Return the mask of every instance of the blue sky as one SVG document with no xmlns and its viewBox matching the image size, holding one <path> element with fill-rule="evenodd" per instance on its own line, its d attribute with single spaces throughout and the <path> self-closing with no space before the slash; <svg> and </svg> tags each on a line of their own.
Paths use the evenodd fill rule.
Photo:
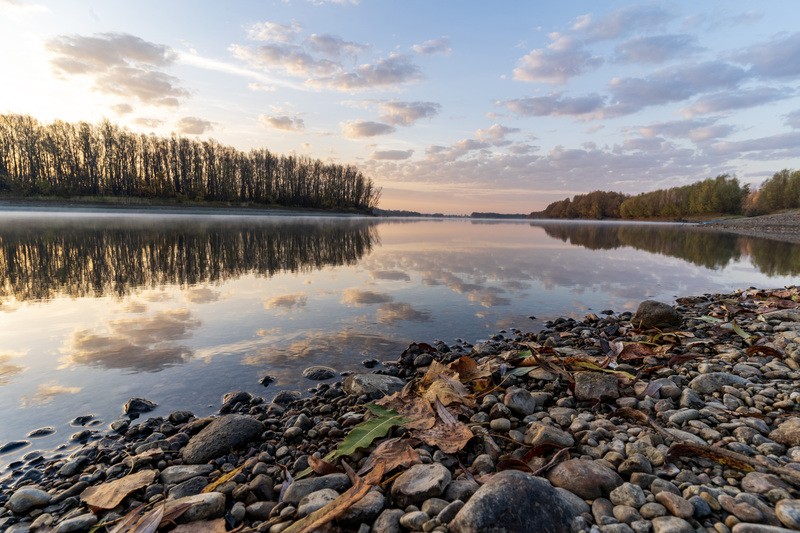
<svg viewBox="0 0 800 533">
<path fill-rule="evenodd" d="M 795 168 L 800 146 L 800 12 L 794 2 L 596 2 L 316 1 L 238 2 L 183 1 L 155 2 L 0 0 L 0 112 L 32 114 L 44 122 L 110 119 L 137 131 L 215 139 L 244 150 L 257 147 L 357 165 L 383 188 L 382 208 L 458 213 L 477 211 L 530 212 L 563 197 L 599 189 L 633 193 L 688 183 L 727 171 L 754 185 L 781 168 Z"/>
</svg>

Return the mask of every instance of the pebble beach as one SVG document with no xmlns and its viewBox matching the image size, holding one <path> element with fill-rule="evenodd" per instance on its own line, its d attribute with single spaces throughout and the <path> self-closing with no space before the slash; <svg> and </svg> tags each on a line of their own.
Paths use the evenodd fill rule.
<svg viewBox="0 0 800 533">
<path fill-rule="evenodd" d="M 644 301 L 635 314 L 606 311 L 579 319 L 561 318 L 547 322 L 541 332 L 504 331 L 481 343 L 414 343 L 393 361 L 365 361 L 363 372 L 330 378 L 331 368 L 309 368 L 308 379 L 328 378 L 305 392 L 281 392 L 268 400 L 235 390 L 224 397 L 217 416 L 198 418 L 186 410 L 147 419 L 150 401 L 132 398 L 121 417 L 105 429 L 86 429 L 85 444 L 71 454 L 29 457 L 15 464 L 0 482 L 0 529 L 12 532 L 37 531 L 355 531 L 359 532 L 452 531 L 678 532 L 701 531 L 775 533 L 800 530 L 800 390 L 800 289 L 792 287 L 680 298 L 675 305 Z"/>
</svg>

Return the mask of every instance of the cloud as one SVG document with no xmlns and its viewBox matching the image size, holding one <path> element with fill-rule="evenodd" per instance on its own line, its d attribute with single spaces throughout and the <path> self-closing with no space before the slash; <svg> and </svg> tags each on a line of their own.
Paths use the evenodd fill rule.
<svg viewBox="0 0 800 533">
<path fill-rule="evenodd" d="M 199 135 L 214 129 L 214 123 L 197 117 L 183 117 L 176 122 L 175 126 L 178 133 L 183 134 Z"/>
<path fill-rule="evenodd" d="M 452 51 L 448 37 L 441 37 L 441 38 L 424 41 L 423 43 L 416 44 L 411 47 L 414 52 L 423 55 L 432 55 L 436 54 L 449 55 Z"/>
<path fill-rule="evenodd" d="M 759 87 L 751 89 L 740 89 L 704 96 L 700 98 L 689 106 L 680 110 L 686 118 L 691 118 L 696 116 L 749 108 L 793 97 L 797 94 L 795 90 L 789 88 Z"/>
<path fill-rule="evenodd" d="M 714 153 L 727 155 L 742 156 L 748 153 L 750 158 L 764 160 L 780 159 L 788 156 L 795 157 L 800 156 L 800 131 L 784 133 L 738 141 L 730 141 L 715 143 L 708 149 Z"/>
<path fill-rule="evenodd" d="M 112 111 L 121 116 L 133 112 L 133 107 L 129 104 L 125 103 L 116 104 L 111 106 Z"/>
<path fill-rule="evenodd" d="M 248 88 L 253 91 L 260 92 L 272 92 L 276 91 L 276 86 L 258 82 L 252 82 L 248 84 Z"/>
<path fill-rule="evenodd" d="M 360 65 L 351 71 L 341 72 L 331 76 L 311 80 L 312 85 L 319 85 L 343 91 L 367 89 L 397 85 L 420 81 L 423 76 L 418 66 L 414 64 L 408 56 L 397 54 L 392 54 L 388 57 L 379 59 L 373 63 Z"/>
<path fill-rule="evenodd" d="M 581 33 L 584 38 L 590 41 L 599 41 L 616 39 L 632 33 L 661 27 L 675 17 L 661 6 L 652 4 L 650 5 L 636 5 L 614 11 L 596 20 L 590 15 L 585 15 L 578 17 L 573 25 L 572 30 Z"/>
<path fill-rule="evenodd" d="M 616 61 L 623 63 L 662 63 L 677 58 L 684 58 L 703 49 L 696 45 L 697 37 L 686 34 L 668 34 L 653 36 L 639 36 L 622 43 L 615 48 Z"/>
<path fill-rule="evenodd" d="M 344 291 L 340 303 L 351 306 L 359 306 L 377 304 L 388 303 L 392 301 L 392 297 L 387 294 L 364 290 L 351 288 Z"/>
<path fill-rule="evenodd" d="M 0 385 L 4 385 L 8 383 L 16 376 L 22 373 L 26 369 L 23 366 L 11 363 L 13 359 L 19 356 L 19 354 L 13 354 L 5 353 L 0 355 Z"/>
<path fill-rule="evenodd" d="M 549 35 L 553 42 L 544 49 L 535 49 L 518 60 L 517 67 L 513 71 L 514 80 L 540 83 L 557 84 L 564 84 L 570 79 L 600 66 L 604 62 L 601 57 L 593 56 L 577 41 L 571 37 L 557 33 L 553 33 Z"/>
<path fill-rule="evenodd" d="M 302 30 L 302 26 L 294 20 L 288 25 L 281 24 L 274 22 L 266 21 L 253 24 L 247 30 L 247 34 L 250 39 L 260 41 L 265 41 L 289 43 L 295 41 L 297 37 Z"/>
<path fill-rule="evenodd" d="M 207 303 L 217 301 L 220 296 L 219 292 L 207 287 L 194 287 L 187 291 L 184 296 L 186 301 L 192 303 Z"/>
<path fill-rule="evenodd" d="M 378 150 L 371 153 L 370 159 L 374 160 L 378 160 L 397 161 L 404 160 L 408 159 L 412 157 L 414 150 L 410 149 L 408 150 Z"/>
<path fill-rule="evenodd" d="M 564 96 L 561 92 L 547 96 L 529 97 L 496 102 L 497 105 L 501 105 L 516 114 L 522 116 L 582 116 L 589 115 L 603 108 L 605 101 L 604 97 L 596 94 L 577 97 Z"/>
<path fill-rule="evenodd" d="M 337 36 L 328 34 L 312 34 L 307 40 L 310 48 L 314 51 L 328 56 L 337 58 L 343 56 L 355 56 L 368 50 L 369 46 L 345 40 Z"/>
<path fill-rule="evenodd" d="M 376 312 L 376 318 L 379 323 L 384 324 L 393 324 L 399 321 L 426 321 L 430 319 L 430 314 L 424 311 L 420 311 L 414 308 L 409 303 L 387 303 L 379 306 Z"/>
<path fill-rule="evenodd" d="M 341 65 L 333 61 L 326 59 L 316 58 L 299 45 L 288 43 L 277 42 L 264 44 L 255 48 L 239 45 L 233 45 L 229 48 L 234 56 L 255 67 L 268 70 L 277 69 L 290 75 L 312 79 L 316 77 L 329 76 L 341 70 Z"/>
<path fill-rule="evenodd" d="M 305 127 L 304 120 L 297 117 L 290 117 L 286 115 L 275 116 L 265 115 L 259 115 L 259 122 L 275 129 L 290 131 L 302 131 Z"/>
<path fill-rule="evenodd" d="M 133 120 L 133 123 L 137 125 L 149 128 L 156 128 L 162 125 L 163 121 L 159 119 L 151 118 L 140 117 Z"/>
<path fill-rule="evenodd" d="M 700 142 L 728 136 L 735 131 L 735 127 L 728 125 L 714 125 L 715 120 L 683 120 L 658 123 L 639 128 L 640 134 L 648 138 L 659 137 L 663 136 L 668 137 L 687 138 L 696 142 Z"/>
<path fill-rule="evenodd" d="M 295 293 L 291 294 L 286 294 L 273 297 L 264 302 L 264 309 L 285 309 L 287 310 L 303 307 L 307 304 L 307 295 L 303 293 Z"/>
<path fill-rule="evenodd" d="M 784 78 L 794 78 L 800 75 L 800 31 L 789 35 L 776 38 L 771 41 L 751 46 L 731 56 L 739 62 L 751 65 L 750 69 L 753 74 L 767 79 Z"/>
<path fill-rule="evenodd" d="M 381 280 L 404 281 L 410 281 L 410 276 L 405 272 L 394 270 L 376 270 L 370 272 L 371 278 Z"/>
<path fill-rule="evenodd" d="M 486 129 L 480 129 L 476 130 L 476 136 L 479 141 L 484 141 L 496 146 L 504 146 L 510 144 L 510 141 L 506 141 L 506 136 L 512 134 L 522 131 L 518 128 L 512 128 L 500 125 L 501 124 L 494 124 Z"/>
<path fill-rule="evenodd" d="M 644 78 L 614 78 L 609 85 L 613 97 L 613 103 L 604 110 L 605 116 L 619 116 L 636 112 L 646 107 L 685 100 L 699 94 L 715 90 L 736 88 L 749 75 L 744 69 L 726 62 L 712 61 L 709 62 L 663 68 Z"/>
<path fill-rule="evenodd" d="M 50 381 L 38 386 L 33 396 L 24 396 L 20 398 L 20 403 L 23 408 L 35 406 L 45 405 L 50 403 L 58 396 L 66 394 L 78 394 L 83 389 L 80 387 L 70 387 L 59 384 L 57 381 Z"/>
<path fill-rule="evenodd" d="M 439 113 L 442 105 L 432 102 L 417 101 L 411 102 L 393 101 L 381 102 L 378 106 L 381 113 L 380 119 L 388 124 L 393 125 L 409 126 L 423 118 L 431 118 Z"/>
<path fill-rule="evenodd" d="M 74 331 L 61 350 L 67 355 L 64 361 L 67 366 L 74 364 L 100 366 L 111 369 L 130 369 L 140 371 L 158 371 L 164 368 L 188 361 L 192 356 L 192 351 L 188 347 L 172 344 L 176 341 L 187 338 L 191 330 L 199 326 L 200 322 L 193 318 L 189 310 L 184 308 L 160 311 L 148 316 L 140 316 L 111 320 L 106 323 L 104 332 L 97 332 L 87 329 Z"/>
<path fill-rule="evenodd" d="M 149 42 L 133 35 L 121 33 L 104 33 L 93 36 L 60 36 L 47 42 L 45 46 L 52 54 L 51 63 L 56 71 L 64 76 L 85 75 L 93 79 L 95 90 L 102 93 L 137 99 L 145 104 L 169 107 L 176 107 L 182 98 L 188 97 L 189 93 L 181 87 L 178 79 L 157 69 L 170 66 L 174 62 L 176 55 L 169 47 Z"/>
<path fill-rule="evenodd" d="M 347 122 L 342 125 L 342 131 L 344 136 L 351 139 L 355 139 L 383 135 L 392 133 L 396 131 L 396 128 L 388 124 L 370 121 L 366 121 L 356 120 L 358 121 Z"/>
<path fill-rule="evenodd" d="M 783 116 L 786 118 L 785 124 L 795 129 L 800 129 L 800 110 L 796 110 Z"/>
</svg>

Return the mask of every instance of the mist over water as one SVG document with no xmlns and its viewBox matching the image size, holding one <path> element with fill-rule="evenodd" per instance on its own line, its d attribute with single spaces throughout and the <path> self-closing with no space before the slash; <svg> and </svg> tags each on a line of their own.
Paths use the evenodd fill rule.
<svg viewBox="0 0 800 533">
<path fill-rule="evenodd" d="M 504 328 L 536 329 L 548 318 L 605 310 L 633 310 L 642 299 L 653 298 L 669 302 L 682 295 L 725 291 L 750 286 L 773 287 L 796 283 L 800 269 L 800 246 L 685 227 L 663 224 L 500 222 L 457 220 L 382 220 L 362 218 L 260 217 L 156 214 L 129 216 L 90 212 L 72 216 L 15 210 L 0 215 L 0 444 L 22 439 L 35 428 L 54 426 L 55 435 L 30 439 L 31 445 L 0 457 L 1 466 L 34 450 L 50 449 L 79 430 L 68 423 L 77 416 L 92 414 L 102 429 L 120 415 L 125 400 L 138 395 L 159 403 L 155 417 L 180 408 L 202 415 L 216 411 L 223 393 L 238 389 L 269 397 L 286 388 L 303 390 L 316 384 L 300 376 L 303 369 L 317 363 L 341 370 L 359 370 L 362 359 L 392 360 L 412 341 L 482 340 Z M 257 380 L 268 373 L 278 380 L 266 389 Z"/>
</svg>

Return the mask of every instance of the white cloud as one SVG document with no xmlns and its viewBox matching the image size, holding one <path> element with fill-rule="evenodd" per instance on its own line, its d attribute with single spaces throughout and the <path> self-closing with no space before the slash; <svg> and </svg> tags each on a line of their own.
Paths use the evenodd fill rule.
<svg viewBox="0 0 800 533">
<path fill-rule="evenodd" d="M 754 107 L 792 97 L 798 93 L 793 89 L 769 87 L 764 86 L 750 89 L 741 89 L 713 94 L 701 97 L 689 106 L 681 110 L 682 114 L 688 118 L 703 115 Z"/>
<path fill-rule="evenodd" d="M 624 63 L 663 63 L 673 59 L 680 58 L 685 59 L 701 49 L 696 43 L 697 37 L 686 34 L 667 34 L 669 35 L 646 36 L 637 36 L 616 46 L 616 61 Z"/>
<path fill-rule="evenodd" d="M 490 143 L 496 146 L 504 146 L 512 143 L 506 140 L 506 136 L 512 134 L 520 132 L 520 128 L 512 128 L 500 125 L 501 124 L 495 124 L 485 129 L 478 129 L 475 133 L 478 140 Z"/>
<path fill-rule="evenodd" d="M 370 155 L 370 159 L 375 160 L 397 161 L 409 159 L 413 154 L 414 150 L 411 149 L 407 150 L 382 150 L 375 151 Z"/>
<path fill-rule="evenodd" d="M 297 37 L 302 30 L 302 26 L 294 20 L 288 25 L 267 21 L 254 24 L 247 28 L 247 35 L 251 40 L 287 43 L 295 41 Z"/>
<path fill-rule="evenodd" d="M 381 113 L 380 119 L 385 122 L 392 125 L 410 126 L 418 120 L 425 118 L 431 118 L 439 113 L 442 105 L 432 102 L 425 102 L 419 101 L 413 102 L 391 101 L 389 102 L 381 102 L 378 106 Z"/>
<path fill-rule="evenodd" d="M 714 124 L 716 119 L 710 119 L 706 120 L 690 120 L 674 121 L 658 123 L 639 128 L 638 130 L 641 135 L 649 138 L 665 136 L 665 137 L 686 138 L 696 142 L 701 142 L 728 136 L 735 131 L 736 128 L 730 125 L 720 124 Z"/>
<path fill-rule="evenodd" d="M 248 88 L 253 91 L 262 92 L 273 92 L 277 89 L 274 85 L 258 82 L 252 82 L 248 84 Z"/>
<path fill-rule="evenodd" d="M 392 133 L 396 131 L 394 127 L 388 124 L 377 122 L 356 120 L 358 121 L 347 122 L 342 125 L 342 132 L 345 137 L 353 139 L 383 135 Z"/>
<path fill-rule="evenodd" d="M 502 105 L 514 113 L 521 116 L 582 116 L 589 115 L 601 109 L 605 103 L 605 97 L 596 94 L 576 97 L 564 96 L 561 92 L 546 96 L 528 97 L 496 102 L 497 105 Z"/>
<path fill-rule="evenodd" d="M 129 114 L 133 112 L 133 107 L 129 104 L 125 103 L 116 104 L 111 106 L 111 110 L 116 114 L 121 116 L 122 115 Z"/>
<path fill-rule="evenodd" d="M 286 294 L 273 297 L 265 301 L 264 304 L 265 309 L 283 309 L 288 310 L 303 307 L 307 304 L 307 295 L 303 293 L 295 293 L 293 294 Z"/>
<path fill-rule="evenodd" d="M 259 115 L 259 121 L 264 124 L 275 129 L 290 131 L 302 131 L 305 127 L 303 119 L 296 117 L 292 117 L 285 115 L 274 116 L 272 115 L 263 115 Z"/>
<path fill-rule="evenodd" d="M 413 63 L 409 57 L 397 54 L 392 54 L 387 57 L 379 59 L 373 63 L 363 64 L 350 71 L 345 71 L 329 76 L 311 80 L 312 85 L 327 87 L 342 91 L 379 88 L 415 82 L 422 80 L 422 74 L 418 66 Z"/>
<path fill-rule="evenodd" d="M 336 58 L 343 56 L 355 56 L 368 50 L 369 46 L 345 40 L 337 36 L 328 34 L 312 34 L 308 39 L 309 46 L 313 51 Z"/>
<path fill-rule="evenodd" d="M 452 51 L 448 37 L 441 37 L 441 38 L 429 40 L 416 44 L 411 47 L 414 52 L 423 55 L 431 55 L 438 54 L 449 55 Z"/>
<path fill-rule="evenodd" d="M 163 121 L 159 119 L 153 118 L 140 117 L 133 120 L 133 123 L 144 127 L 151 128 L 156 128 L 162 125 Z"/>
<path fill-rule="evenodd" d="M 594 56 L 580 43 L 571 37 L 553 32 L 550 37 L 553 42 L 544 49 L 535 49 L 518 60 L 517 67 L 513 72 L 514 79 L 520 81 L 554 84 L 563 84 L 572 78 L 594 69 L 601 65 L 603 61 L 602 57 Z"/>
<path fill-rule="evenodd" d="M 183 134 L 199 135 L 205 133 L 214 129 L 214 123 L 197 117 L 182 117 L 177 121 L 175 126 L 178 133 Z"/>
</svg>

